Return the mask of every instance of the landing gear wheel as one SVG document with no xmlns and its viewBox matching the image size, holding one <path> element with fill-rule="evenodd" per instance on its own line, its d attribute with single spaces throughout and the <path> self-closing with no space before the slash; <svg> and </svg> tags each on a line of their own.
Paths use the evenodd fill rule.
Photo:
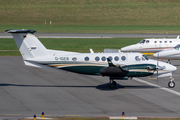
<svg viewBox="0 0 180 120">
<path fill-rule="evenodd" d="M 114 89 L 116 86 L 116 82 L 114 80 L 111 84 L 110 82 L 109 85 L 110 89 Z"/>
<path fill-rule="evenodd" d="M 169 88 L 174 88 L 175 86 L 175 82 L 171 81 L 168 83 Z"/>
</svg>

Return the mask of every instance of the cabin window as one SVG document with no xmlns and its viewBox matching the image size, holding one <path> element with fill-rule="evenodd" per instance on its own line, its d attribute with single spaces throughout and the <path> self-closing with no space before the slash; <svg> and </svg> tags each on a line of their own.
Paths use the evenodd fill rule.
<svg viewBox="0 0 180 120">
<path fill-rule="evenodd" d="M 78 59 L 75 57 L 73 57 L 72 60 L 75 61 Z"/>
<path fill-rule="evenodd" d="M 118 61 L 119 59 L 118 55 L 117 57 L 116 55 L 114 58 L 115 61 Z"/>
<path fill-rule="evenodd" d="M 154 41 L 154 43 L 157 43 L 157 41 Z"/>
<path fill-rule="evenodd" d="M 96 58 L 95 56 L 95 60 L 98 61 L 101 59 L 97 56 Z"/>
<path fill-rule="evenodd" d="M 167 41 L 164 41 L 164 43 L 167 43 Z"/>
<path fill-rule="evenodd" d="M 124 57 L 123 55 L 121 58 L 122 61 L 125 61 L 126 59 L 125 55 Z"/>
<path fill-rule="evenodd" d="M 107 60 L 106 59 L 106 57 L 104 56 L 100 59 L 103 61 Z"/>
<path fill-rule="evenodd" d="M 169 41 L 169 43 L 172 43 L 172 41 Z"/>
<path fill-rule="evenodd" d="M 162 41 L 158 42 L 161 43 L 162 43 Z"/>
<path fill-rule="evenodd" d="M 146 43 L 149 43 L 149 40 L 146 40 Z"/>
<path fill-rule="evenodd" d="M 140 60 L 139 56 L 136 56 L 135 59 L 136 61 L 140 61 Z"/>
<path fill-rule="evenodd" d="M 108 58 L 112 61 L 113 59 L 110 55 Z"/>
<path fill-rule="evenodd" d="M 85 61 L 89 61 L 89 57 L 85 57 L 84 59 Z"/>
</svg>

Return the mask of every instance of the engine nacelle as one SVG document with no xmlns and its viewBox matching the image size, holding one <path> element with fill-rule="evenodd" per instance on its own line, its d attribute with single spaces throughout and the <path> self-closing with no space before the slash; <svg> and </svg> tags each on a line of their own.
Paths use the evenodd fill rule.
<svg viewBox="0 0 180 120">
<path fill-rule="evenodd" d="M 150 66 L 148 66 L 147 69 L 150 70 L 154 70 L 154 68 Z"/>
</svg>

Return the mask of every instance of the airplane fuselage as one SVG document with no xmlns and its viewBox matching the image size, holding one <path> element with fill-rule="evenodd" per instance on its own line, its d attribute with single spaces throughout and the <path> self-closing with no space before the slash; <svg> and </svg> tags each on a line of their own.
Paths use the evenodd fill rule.
<svg viewBox="0 0 180 120">
<path fill-rule="evenodd" d="M 180 44 L 177 45 L 173 48 L 168 50 L 164 50 L 154 54 L 153 56 L 156 57 L 164 58 L 169 59 L 180 59 Z"/>
<path fill-rule="evenodd" d="M 25 60 L 25 64 L 28 65 L 35 64 L 39 64 L 35 67 L 42 67 L 46 65 L 50 67 L 61 69 L 68 71 L 82 74 L 95 75 L 109 76 L 114 79 L 124 79 L 122 80 L 129 79 L 125 76 L 132 77 L 138 77 L 149 76 L 157 73 L 153 73 L 156 69 L 157 61 L 155 60 L 150 59 L 146 58 L 146 56 L 140 53 L 121 53 L 123 52 L 117 53 L 72 53 L 67 53 L 63 55 L 58 55 L 60 51 L 55 51 L 51 50 L 50 53 L 51 51 L 52 56 L 47 56 L 47 58 L 42 57 L 33 59 Z M 105 74 L 101 74 L 102 70 L 108 67 L 107 58 L 110 58 L 113 63 L 117 66 L 121 66 L 123 69 L 129 71 L 127 72 L 120 72 L 113 69 L 113 72 L 109 71 Z M 172 67 L 172 70 L 176 69 L 176 68 L 169 64 L 163 62 L 159 62 L 159 66 L 165 67 L 164 68 L 164 69 L 159 71 L 159 75 L 161 73 L 168 73 Z M 148 67 L 152 69 L 147 70 Z"/>
<path fill-rule="evenodd" d="M 168 49 L 172 49 L 175 46 L 180 43 L 180 40 L 178 36 L 177 39 L 165 39 L 167 38 L 161 39 L 145 39 L 136 44 L 131 45 L 121 48 L 121 51 L 126 52 L 139 52 L 154 53 L 164 50 Z"/>
</svg>

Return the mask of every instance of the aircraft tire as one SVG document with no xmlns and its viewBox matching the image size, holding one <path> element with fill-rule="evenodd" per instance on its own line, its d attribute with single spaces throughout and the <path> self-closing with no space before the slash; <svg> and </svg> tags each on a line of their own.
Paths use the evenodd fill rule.
<svg viewBox="0 0 180 120">
<path fill-rule="evenodd" d="M 116 82 L 114 80 L 113 83 L 109 83 L 109 85 L 110 89 L 114 89 L 116 86 Z"/>
<path fill-rule="evenodd" d="M 175 82 L 171 81 L 168 83 L 169 88 L 174 88 L 175 86 Z"/>
</svg>

